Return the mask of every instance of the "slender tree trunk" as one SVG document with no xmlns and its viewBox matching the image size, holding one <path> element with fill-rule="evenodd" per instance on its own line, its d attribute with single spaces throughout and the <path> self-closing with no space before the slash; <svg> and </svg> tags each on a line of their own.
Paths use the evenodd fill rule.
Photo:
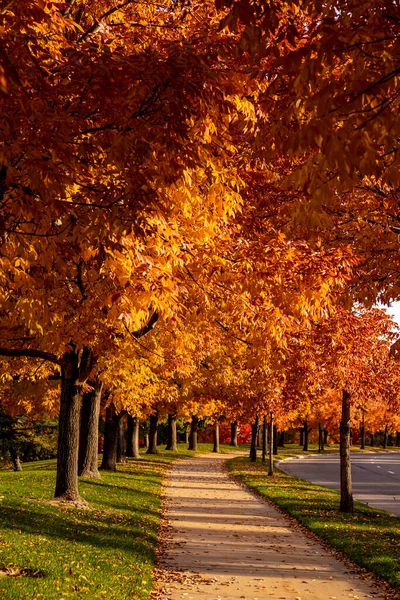
<svg viewBox="0 0 400 600">
<path fill-rule="evenodd" d="M 234 447 L 238 447 L 238 422 L 236 421 L 231 423 L 231 438 L 230 445 Z"/>
<path fill-rule="evenodd" d="M 64 362 L 61 375 L 61 391 L 58 438 L 57 469 L 55 497 L 64 500 L 78 503 L 83 501 L 79 494 L 78 487 L 78 464 L 80 412 L 82 399 L 82 384 L 87 378 L 86 367 L 90 360 L 90 352 L 85 348 L 81 354 L 72 351 L 64 355 Z"/>
<path fill-rule="evenodd" d="M 185 443 L 188 444 L 189 444 L 189 432 L 187 427 L 189 426 L 186 426 L 185 433 Z"/>
<path fill-rule="evenodd" d="M 139 419 L 128 414 L 127 423 L 128 421 L 127 442 L 127 456 L 132 458 L 139 459 L 140 458 L 139 447 Z"/>
<path fill-rule="evenodd" d="M 309 447 L 309 437 L 308 420 L 305 420 L 304 425 L 304 442 L 303 451 L 308 451 Z"/>
<path fill-rule="evenodd" d="M 279 438 L 278 445 L 280 447 L 285 447 L 285 430 L 281 430 L 279 434 Z"/>
<path fill-rule="evenodd" d="M 328 436 L 329 434 L 328 430 L 324 428 L 323 433 L 323 441 L 324 445 L 328 445 Z"/>
<path fill-rule="evenodd" d="M 268 476 L 273 476 L 274 474 L 273 456 L 274 444 L 274 419 L 273 412 L 270 412 L 269 429 L 269 465 Z"/>
<path fill-rule="evenodd" d="M 299 428 L 300 435 L 300 439 L 299 444 L 300 446 L 304 446 L 304 426 L 303 426 Z"/>
<path fill-rule="evenodd" d="M 191 450 L 196 451 L 197 449 L 197 435 L 199 419 L 196 415 L 193 415 L 192 418 L 191 422 L 188 446 L 188 450 Z"/>
<path fill-rule="evenodd" d="M 263 420 L 262 441 L 262 462 L 266 463 L 267 447 L 268 441 L 267 424 L 267 420 L 266 415 L 264 415 Z"/>
<path fill-rule="evenodd" d="M 158 410 L 156 410 L 154 414 L 150 415 L 149 437 L 149 441 L 148 448 L 146 454 L 158 454 L 157 443 L 157 438 L 158 416 Z"/>
<path fill-rule="evenodd" d="M 220 424 L 216 423 L 213 430 L 213 437 L 214 441 L 213 450 L 214 453 L 218 453 L 220 452 L 219 439 L 219 425 Z"/>
<path fill-rule="evenodd" d="M 257 429 L 257 434 L 256 438 L 257 442 L 257 448 L 260 448 L 262 444 L 262 442 L 261 429 L 259 423 Z"/>
<path fill-rule="evenodd" d="M 255 421 L 252 427 L 252 433 L 250 451 L 250 461 L 255 462 L 257 458 L 257 442 L 259 423 L 259 419 L 257 415 Z"/>
<path fill-rule="evenodd" d="M 16 449 L 12 443 L 11 445 L 10 450 L 11 460 L 12 458 L 13 468 L 15 472 L 17 472 L 22 471 L 22 467 L 19 453 Z"/>
<path fill-rule="evenodd" d="M 324 431 L 323 424 L 321 423 L 319 423 L 318 428 L 318 452 L 320 453 L 324 451 Z"/>
<path fill-rule="evenodd" d="M 167 443 L 166 450 L 177 452 L 177 424 L 176 426 L 177 417 L 176 412 L 172 414 L 168 414 L 167 438 Z"/>
<path fill-rule="evenodd" d="M 375 442 L 375 437 L 374 433 L 371 433 L 370 442 L 370 446 L 373 447 Z"/>
<path fill-rule="evenodd" d="M 124 418 L 125 414 L 125 410 L 124 413 L 118 416 L 117 429 L 117 463 L 127 463 L 126 452 L 125 430 L 124 423 Z"/>
<path fill-rule="evenodd" d="M 273 455 L 276 456 L 278 455 L 278 431 L 276 427 L 274 426 L 273 446 Z"/>
<path fill-rule="evenodd" d="M 386 449 L 388 444 L 388 425 L 386 425 L 385 428 L 383 442 L 383 448 Z"/>
<path fill-rule="evenodd" d="M 101 466 L 101 470 L 116 471 L 117 455 L 118 420 L 115 409 L 115 405 L 112 403 L 106 407 L 106 414 L 104 438 L 103 455 Z"/>
<path fill-rule="evenodd" d="M 351 409 L 350 400 L 350 393 L 343 389 L 342 394 L 342 413 L 340 427 L 340 480 L 341 486 L 340 495 L 340 511 L 344 512 L 353 513 L 352 479 L 351 472 L 350 449 L 350 440 L 351 418 L 350 413 Z"/>
<path fill-rule="evenodd" d="M 98 468 L 98 430 L 101 396 L 103 384 L 97 379 L 93 385 L 93 389 L 90 393 L 84 394 L 82 403 L 80 432 L 79 445 L 78 470 L 78 474 L 83 477 L 94 478 L 100 478 L 100 474 Z"/>
<path fill-rule="evenodd" d="M 362 417 L 360 431 L 360 449 L 365 449 L 365 422 L 364 411 L 362 411 Z"/>
</svg>

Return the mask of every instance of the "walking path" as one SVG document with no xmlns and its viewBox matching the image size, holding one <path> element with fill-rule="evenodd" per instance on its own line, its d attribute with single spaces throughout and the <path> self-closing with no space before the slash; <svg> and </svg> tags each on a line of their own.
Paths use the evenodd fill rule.
<svg viewBox="0 0 400 600">
<path fill-rule="evenodd" d="M 205 455 L 176 463 L 167 478 L 165 489 L 165 518 L 166 522 L 160 568 L 153 598 L 159 600 L 234 600 L 238 599 L 257 600 L 277 599 L 286 600 L 339 600 L 376 598 L 380 600 L 386 597 L 367 579 L 363 579 L 312 538 L 296 527 L 269 503 L 264 501 L 231 480 L 224 470 L 224 463 L 229 457 L 222 455 Z"/>
</svg>

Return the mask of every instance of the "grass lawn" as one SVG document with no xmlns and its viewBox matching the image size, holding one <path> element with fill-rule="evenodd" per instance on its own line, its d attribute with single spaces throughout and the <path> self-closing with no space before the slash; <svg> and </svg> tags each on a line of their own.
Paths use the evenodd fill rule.
<svg viewBox="0 0 400 600">
<path fill-rule="evenodd" d="M 272 501 L 335 548 L 341 551 L 358 565 L 371 571 L 384 579 L 396 589 L 400 591 L 400 518 L 394 517 L 355 501 L 355 515 L 349 515 L 339 512 L 339 493 L 304 481 L 277 470 L 274 477 L 267 477 L 267 468 L 259 458 L 257 463 L 251 463 L 246 456 L 229 460 L 227 464 L 228 470 L 242 481 Z M 291 454 L 291 448 L 280 453 L 279 459 Z"/>
<path fill-rule="evenodd" d="M 80 494 L 90 503 L 90 510 L 54 506 L 46 502 L 54 494 L 55 476 L 55 460 L 24 464 L 20 473 L 5 469 L 0 471 L 0 600 L 62 600 L 72 599 L 143 600 L 148 598 L 151 588 L 161 504 L 160 495 L 163 475 L 176 458 L 195 455 L 187 450 L 186 444 L 180 444 L 176 453 L 162 451 L 156 456 L 144 456 L 139 460 L 131 460 L 125 465 L 119 465 L 116 473 L 102 472 L 102 480 L 80 480 Z M 199 444 L 198 453 L 212 451 L 211 444 Z M 228 452 L 236 449 L 222 445 L 221 452 Z"/>
</svg>

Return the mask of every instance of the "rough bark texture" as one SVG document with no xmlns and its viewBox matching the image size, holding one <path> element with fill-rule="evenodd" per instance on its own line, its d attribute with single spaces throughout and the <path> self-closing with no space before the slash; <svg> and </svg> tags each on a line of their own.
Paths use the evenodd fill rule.
<svg viewBox="0 0 400 600">
<path fill-rule="evenodd" d="M 309 431 L 308 424 L 308 420 L 305 420 L 304 423 L 304 433 L 303 431 L 304 440 L 303 451 L 308 451 L 309 447 L 308 443 L 309 437 Z"/>
<path fill-rule="evenodd" d="M 386 425 L 385 428 L 383 440 L 383 448 L 386 449 L 388 445 L 388 425 Z"/>
<path fill-rule="evenodd" d="M 127 451 L 126 453 L 128 457 L 131 457 L 136 459 L 140 458 L 139 447 L 139 421 L 137 417 L 133 417 L 130 415 L 128 415 L 127 420 L 128 427 L 127 428 Z"/>
<path fill-rule="evenodd" d="M 62 366 L 61 383 L 61 394 L 59 420 L 58 447 L 57 456 L 57 471 L 55 497 L 64 500 L 74 502 L 82 502 L 78 489 L 78 462 L 80 413 L 82 398 L 82 384 L 86 378 L 81 369 L 85 372 L 85 367 L 89 359 L 89 352 L 84 350 L 81 357 L 77 352 L 72 351 L 64 355 L 64 362 Z"/>
<path fill-rule="evenodd" d="M 149 431 L 149 439 L 148 448 L 146 454 L 158 454 L 157 443 L 157 439 L 158 417 L 158 410 L 156 410 L 154 414 L 150 415 L 149 422 L 150 420 Z"/>
<path fill-rule="evenodd" d="M 274 419 L 273 412 L 270 413 L 269 428 L 269 465 L 268 476 L 273 476 L 274 474 L 273 456 L 274 442 Z"/>
<path fill-rule="evenodd" d="M 219 439 L 219 423 L 215 424 L 213 432 L 213 441 L 214 439 L 213 451 L 214 453 L 218 453 L 220 452 Z"/>
<path fill-rule="evenodd" d="M 341 485 L 340 496 L 340 511 L 351 513 L 353 512 L 352 479 L 351 474 L 350 449 L 350 432 L 351 426 L 350 393 L 343 389 L 342 394 L 342 411 L 340 427 L 340 481 Z"/>
<path fill-rule="evenodd" d="M 126 450 L 125 430 L 124 421 L 124 417 L 126 413 L 124 413 L 118 416 L 117 429 L 117 463 L 127 463 Z"/>
<path fill-rule="evenodd" d="M 238 447 L 238 423 L 237 421 L 230 423 L 231 427 L 231 438 L 230 445 L 234 447 Z"/>
<path fill-rule="evenodd" d="M 267 449 L 268 441 L 267 419 L 265 415 L 264 414 L 263 422 L 262 441 L 262 462 L 266 462 Z"/>
<path fill-rule="evenodd" d="M 101 469 L 111 471 L 116 471 L 117 453 L 117 438 L 118 420 L 116 414 L 115 407 L 113 403 L 106 407 L 106 414 L 104 438 L 103 455 Z"/>
<path fill-rule="evenodd" d="M 82 403 L 79 445 L 78 474 L 83 477 L 94 478 L 100 478 L 100 474 L 98 468 L 98 428 L 101 396 L 103 384 L 97 380 L 93 385 L 93 389 L 90 393 L 84 394 Z"/>
<path fill-rule="evenodd" d="M 10 453 L 13 465 L 13 469 L 17 472 L 22 471 L 22 468 L 19 454 L 17 450 L 11 445 L 10 449 Z"/>
<path fill-rule="evenodd" d="M 176 422 L 177 418 L 176 412 L 172 414 L 168 414 L 167 438 L 167 443 L 166 450 L 177 452 L 177 426 Z"/>
<path fill-rule="evenodd" d="M 255 462 L 257 458 L 257 441 L 259 425 L 259 420 L 258 416 L 257 416 L 254 423 L 253 422 L 252 429 L 251 443 L 250 450 L 250 461 Z"/>
<path fill-rule="evenodd" d="M 199 418 L 193 414 L 190 429 L 188 447 L 189 450 L 197 450 L 197 432 L 199 420 Z"/>
</svg>

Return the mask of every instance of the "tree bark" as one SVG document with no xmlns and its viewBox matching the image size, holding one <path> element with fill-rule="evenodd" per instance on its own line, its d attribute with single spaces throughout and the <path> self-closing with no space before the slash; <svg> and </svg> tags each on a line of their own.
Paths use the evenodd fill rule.
<svg viewBox="0 0 400 600">
<path fill-rule="evenodd" d="M 231 426 L 231 438 L 230 445 L 234 447 L 238 447 L 238 423 L 239 422 L 235 421 L 230 424 Z"/>
<path fill-rule="evenodd" d="M 262 441 L 262 462 L 266 462 L 268 440 L 267 419 L 265 414 L 263 420 Z"/>
<path fill-rule="evenodd" d="M 320 453 L 324 451 L 324 431 L 323 424 L 321 423 L 319 423 L 318 428 L 318 452 Z"/>
<path fill-rule="evenodd" d="M 278 446 L 281 447 L 285 447 L 285 430 L 281 430 L 279 436 Z"/>
<path fill-rule="evenodd" d="M 278 431 L 276 427 L 274 427 L 273 444 L 273 455 L 276 456 L 278 455 Z"/>
<path fill-rule="evenodd" d="M 269 465 L 268 476 L 273 476 L 274 474 L 273 456 L 274 442 L 274 419 L 273 412 L 270 412 L 269 429 Z"/>
<path fill-rule="evenodd" d="M 117 426 L 117 463 L 127 463 L 126 452 L 125 430 L 124 423 L 124 417 L 126 413 L 125 411 L 118 417 Z"/>
<path fill-rule="evenodd" d="M 398 430 L 396 433 L 396 442 L 395 444 L 398 448 L 400 445 L 400 433 Z"/>
<path fill-rule="evenodd" d="M 351 406 L 350 403 L 350 393 L 343 389 L 342 394 L 342 411 L 340 427 L 340 501 L 340 511 L 350 513 L 352 513 L 354 508 L 353 504 L 352 483 L 350 453 Z"/>
<path fill-rule="evenodd" d="M 257 441 L 259 425 L 259 419 L 257 415 L 255 421 L 252 427 L 252 433 L 250 451 L 250 460 L 254 463 L 257 459 Z"/>
<path fill-rule="evenodd" d="M 388 425 L 386 425 L 385 428 L 383 442 L 383 448 L 386 449 L 388 444 Z"/>
<path fill-rule="evenodd" d="M 166 450 L 177 452 L 177 424 L 176 426 L 177 417 L 176 412 L 172 414 L 168 414 L 168 418 L 167 437 L 168 437 L 167 442 Z"/>
<path fill-rule="evenodd" d="M 303 432 L 304 438 L 304 442 L 303 451 L 308 451 L 309 447 L 309 437 L 308 420 L 305 420 L 304 423 L 304 434 Z"/>
<path fill-rule="evenodd" d="M 78 471 L 79 476 L 91 478 L 100 478 L 100 474 L 98 468 L 98 429 L 100 408 L 101 396 L 103 384 L 97 379 L 93 385 L 93 390 L 83 396 L 79 442 Z"/>
<path fill-rule="evenodd" d="M 299 428 L 300 434 L 300 439 L 299 444 L 300 446 L 304 446 L 304 426 L 303 426 Z"/>
<path fill-rule="evenodd" d="M 329 434 L 328 430 L 324 428 L 323 433 L 323 441 L 324 445 L 328 445 L 328 436 Z"/>
<path fill-rule="evenodd" d="M 22 469 L 19 452 L 17 451 L 15 447 L 11 444 L 10 451 L 10 453 L 13 465 L 13 468 L 15 472 L 19 472 L 23 470 Z"/>
<path fill-rule="evenodd" d="M 158 454 L 157 443 L 157 439 L 158 417 L 158 409 L 154 413 L 150 415 L 149 437 L 149 441 L 148 448 L 146 454 Z"/>
<path fill-rule="evenodd" d="M 192 417 L 189 436 L 189 441 L 188 450 L 191 450 L 196 451 L 197 449 L 197 434 L 199 419 L 196 415 L 193 415 Z"/>
<path fill-rule="evenodd" d="M 371 433 L 370 442 L 370 446 L 373 447 L 375 442 L 375 438 L 374 433 Z"/>
<path fill-rule="evenodd" d="M 360 431 L 360 449 L 365 449 L 365 422 L 364 411 L 362 411 L 362 417 Z"/>
<path fill-rule="evenodd" d="M 133 417 L 130 415 L 128 415 L 127 420 L 128 424 L 127 431 L 127 456 L 136 459 L 140 458 L 139 447 L 139 421 L 137 417 Z"/>
<path fill-rule="evenodd" d="M 217 422 L 214 427 L 213 434 L 214 441 L 213 450 L 214 453 L 218 453 L 220 452 L 219 439 L 219 425 Z"/>
<path fill-rule="evenodd" d="M 86 348 L 80 353 L 72 351 L 64 355 L 61 371 L 61 394 L 59 420 L 56 485 L 54 497 L 67 501 L 78 503 L 83 503 L 78 490 L 78 464 L 80 412 L 83 394 L 82 387 L 88 376 L 93 365 L 90 351 Z"/>
<path fill-rule="evenodd" d="M 103 455 L 101 467 L 102 470 L 114 471 L 116 470 L 117 456 L 117 445 L 118 425 L 118 421 L 115 409 L 115 405 L 112 403 L 106 407 L 106 414 L 104 438 Z"/>
</svg>

